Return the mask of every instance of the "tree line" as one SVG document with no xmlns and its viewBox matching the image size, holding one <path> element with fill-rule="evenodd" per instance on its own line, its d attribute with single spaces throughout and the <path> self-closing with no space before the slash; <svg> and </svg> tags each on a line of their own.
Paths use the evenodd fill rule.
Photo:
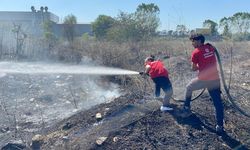
<svg viewBox="0 0 250 150">
<path fill-rule="evenodd" d="M 139 5 L 134 13 L 129 13 L 121 12 L 117 17 L 113 18 L 109 16 L 105 15 L 99 15 L 97 19 L 92 23 L 92 27 L 94 34 L 97 39 L 119 40 L 123 41 L 124 40 L 146 40 L 151 38 L 157 34 L 157 29 L 160 24 L 160 20 L 159 16 L 160 10 L 158 6 L 152 3 L 151 4 L 147 4 L 141 3 L 143 4 Z M 212 20 L 208 19 L 203 22 L 203 27 L 210 29 L 210 36 L 219 36 L 222 38 L 238 40 L 250 40 L 250 35 L 249 31 L 250 25 L 250 13 L 246 12 L 238 12 L 228 17 L 223 17 L 218 23 Z M 184 25 L 177 25 L 175 31 L 171 30 L 167 32 L 167 35 L 174 36 L 183 36 L 188 35 L 196 30 L 190 30 Z"/>
<path fill-rule="evenodd" d="M 116 17 L 112 17 L 107 15 L 102 14 L 97 17 L 91 24 L 93 36 L 91 35 L 85 34 L 81 37 L 84 39 L 95 39 L 99 41 L 112 41 L 120 43 L 125 42 L 145 42 L 160 36 L 158 29 L 160 25 L 160 17 L 159 19 L 160 10 L 158 6 L 153 3 L 146 4 L 142 3 L 136 8 L 135 12 L 128 13 L 121 11 Z M 216 38 L 217 39 L 227 39 L 239 41 L 245 40 L 246 41 L 250 40 L 250 35 L 249 31 L 250 25 L 250 13 L 246 12 L 238 12 L 228 17 L 223 17 L 218 23 L 210 19 L 204 20 L 203 27 L 210 30 L 210 39 Z M 38 41 L 44 44 L 37 44 L 42 45 L 42 49 L 45 49 L 48 55 L 53 55 L 55 47 L 56 46 L 63 41 L 67 40 L 70 46 L 69 49 L 73 49 L 74 41 L 75 37 L 74 25 L 77 24 L 77 19 L 72 13 L 64 18 L 63 23 L 63 37 L 56 37 L 53 32 L 53 26 L 52 22 L 48 21 L 44 21 L 43 24 L 44 37 Z M 14 24 L 12 32 L 14 33 L 16 42 L 16 54 L 19 55 L 23 50 L 24 45 L 24 41 L 27 39 L 27 35 L 23 32 L 21 27 Z M 172 38 L 181 38 L 189 36 L 193 32 L 196 30 L 191 30 L 186 27 L 186 25 L 181 24 L 176 26 L 176 30 L 169 30 L 163 35 Z M 0 48 L 3 49 L 1 45 L 1 43 Z"/>
<path fill-rule="evenodd" d="M 159 19 L 160 10 L 158 6 L 153 3 L 147 4 L 143 3 L 137 6 L 136 12 L 128 13 L 121 11 L 116 17 L 112 17 L 107 15 L 102 14 L 97 17 L 94 22 L 91 23 L 92 29 L 94 36 L 97 40 L 105 40 L 121 42 L 126 41 L 142 41 L 149 40 L 156 36 L 159 36 L 159 31 L 157 31 L 160 25 L 160 17 Z M 250 35 L 249 31 L 250 25 L 250 13 L 246 12 L 238 12 L 228 17 L 223 17 L 218 23 L 210 19 L 204 20 L 203 25 L 204 28 L 208 28 L 210 30 L 210 34 L 207 36 L 216 37 L 220 37 L 225 39 L 242 40 L 250 40 Z M 77 18 L 72 14 L 65 17 L 63 22 L 64 26 L 64 34 L 65 38 L 69 41 L 73 41 L 74 35 L 73 25 L 77 23 Z M 187 36 L 191 33 L 196 31 L 195 30 L 189 29 L 185 25 L 181 24 L 176 26 L 176 30 L 171 30 L 167 31 L 164 35 L 175 37 L 180 37 Z"/>
</svg>

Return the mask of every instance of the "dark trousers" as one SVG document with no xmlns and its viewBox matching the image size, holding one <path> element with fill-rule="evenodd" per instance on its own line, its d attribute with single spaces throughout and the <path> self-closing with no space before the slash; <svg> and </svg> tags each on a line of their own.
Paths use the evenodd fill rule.
<svg viewBox="0 0 250 150">
<path fill-rule="evenodd" d="M 165 77 L 158 77 L 151 79 L 154 81 L 155 85 L 155 96 L 157 97 L 161 96 L 160 95 L 161 88 L 163 90 L 165 94 L 163 104 L 163 106 L 168 106 L 170 102 L 171 96 L 173 95 L 173 91 L 171 82 L 170 82 L 169 78 Z"/>
<path fill-rule="evenodd" d="M 216 114 L 217 125 L 223 126 L 224 113 L 223 106 L 221 98 L 220 85 L 220 80 L 203 81 L 198 79 L 199 78 L 196 78 L 192 80 L 191 81 L 187 86 L 186 89 L 185 101 L 184 106 L 191 108 L 190 107 L 190 106 L 192 94 L 193 91 L 205 88 L 208 90 L 209 94 L 211 97 L 215 108 Z"/>
</svg>

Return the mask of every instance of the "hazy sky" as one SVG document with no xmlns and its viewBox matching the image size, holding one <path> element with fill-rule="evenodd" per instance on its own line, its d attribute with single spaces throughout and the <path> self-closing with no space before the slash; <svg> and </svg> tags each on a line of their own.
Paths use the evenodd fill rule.
<svg viewBox="0 0 250 150">
<path fill-rule="evenodd" d="M 130 13 L 134 12 L 139 4 L 144 3 L 148 4 L 153 3 L 157 5 L 160 9 L 160 16 L 161 24 L 160 29 L 163 30 L 176 29 L 176 25 L 180 24 L 184 24 L 187 28 L 192 29 L 202 27 L 203 20 L 210 19 L 218 23 L 221 18 L 225 17 L 229 17 L 238 12 L 250 12 L 250 0 L 0 0 L 0 11 L 30 11 L 30 7 L 34 5 L 37 10 L 42 6 L 47 6 L 49 9 L 49 11 L 59 16 L 61 21 L 66 15 L 72 14 L 76 16 L 78 23 L 91 23 L 101 14 L 107 15 L 112 17 L 116 17 L 120 11 Z"/>
</svg>

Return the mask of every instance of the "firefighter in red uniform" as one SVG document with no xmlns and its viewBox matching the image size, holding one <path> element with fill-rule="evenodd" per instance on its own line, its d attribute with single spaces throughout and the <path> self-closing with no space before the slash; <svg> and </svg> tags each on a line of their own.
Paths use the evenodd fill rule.
<svg viewBox="0 0 250 150">
<path fill-rule="evenodd" d="M 198 71 L 198 77 L 192 79 L 190 83 L 186 86 L 185 101 L 183 111 L 183 116 L 186 117 L 191 115 L 190 106 L 192 94 L 193 91 L 205 88 L 208 90 L 209 94 L 211 97 L 215 108 L 217 124 L 215 129 L 219 133 L 220 133 L 224 132 L 223 125 L 223 121 L 224 115 L 223 106 L 221 98 L 219 72 L 218 74 L 217 65 L 217 61 L 215 55 L 215 48 L 210 44 L 204 44 L 205 40 L 204 36 L 201 34 L 193 34 L 195 35 L 191 35 L 190 39 L 192 42 L 193 47 L 195 48 L 191 55 L 192 69 L 194 71 Z"/>
<path fill-rule="evenodd" d="M 168 77 L 168 72 L 166 68 L 164 66 L 163 62 L 162 62 L 159 60 L 155 60 L 154 56 L 150 55 L 152 56 L 146 58 L 145 61 L 145 72 L 140 72 L 140 74 L 145 74 L 149 75 L 154 82 L 155 84 L 155 96 L 157 99 L 160 95 L 160 91 L 162 88 L 165 93 L 163 104 L 160 109 L 162 111 L 170 111 L 174 109 L 171 107 L 170 106 L 170 100 L 173 93 L 172 85 Z"/>
</svg>

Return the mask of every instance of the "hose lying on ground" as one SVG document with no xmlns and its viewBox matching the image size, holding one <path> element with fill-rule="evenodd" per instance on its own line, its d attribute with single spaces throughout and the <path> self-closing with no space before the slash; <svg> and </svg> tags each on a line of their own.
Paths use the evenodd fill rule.
<svg viewBox="0 0 250 150">
<path fill-rule="evenodd" d="M 197 99 L 204 93 L 205 89 L 205 87 L 197 96 L 191 99 L 191 101 L 193 101 Z M 171 97 L 174 101 L 181 102 L 185 102 L 185 100 L 181 100 L 173 97 Z"/>
</svg>

